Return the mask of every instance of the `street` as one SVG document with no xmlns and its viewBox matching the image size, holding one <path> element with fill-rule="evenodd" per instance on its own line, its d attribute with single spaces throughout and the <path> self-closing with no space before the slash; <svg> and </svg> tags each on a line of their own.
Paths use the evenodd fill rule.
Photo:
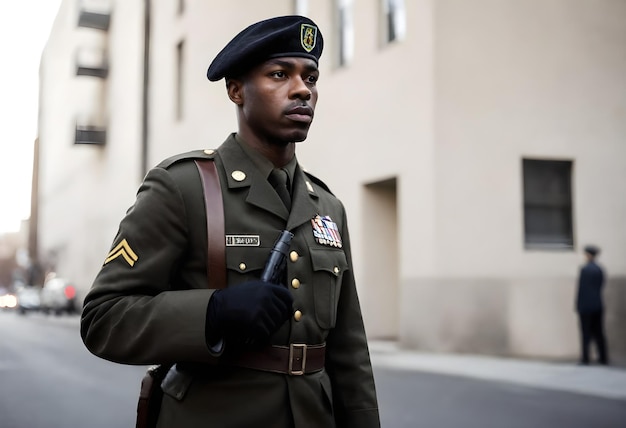
<svg viewBox="0 0 626 428">
<path fill-rule="evenodd" d="M 79 337 L 77 317 L 58 317 L 33 314 L 21 316 L 14 312 L 0 312 L 0 428 L 72 428 L 76 427 L 101 428 L 126 428 L 134 426 L 137 395 L 145 368 L 113 364 L 94 357 L 85 349 Z M 502 382 L 492 382 L 455 376 L 386 368 L 374 366 L 383 428 L 455 428 L 525 427 L 542 428 L 564 427 L 573 428 L 600 427 L 604 428 L 623 427 L 626 420 L 626 402 L 565 392 L 544 390 Z"/>
<path fill-rule="evenodd" d="M 57 317 L 40 314 L 27 314 L 23 316 L 10 312 L 0 312 L 0 372 L 2 380 L 0 384 L 0 428 L 64 428 L 83 427 L 96 428 L 129 427 L 133 426 L 140 381 L 146 368 L 118 365 L 93 357 L 83 345 L 78 332 L 78 316 Z"/>
</svg>

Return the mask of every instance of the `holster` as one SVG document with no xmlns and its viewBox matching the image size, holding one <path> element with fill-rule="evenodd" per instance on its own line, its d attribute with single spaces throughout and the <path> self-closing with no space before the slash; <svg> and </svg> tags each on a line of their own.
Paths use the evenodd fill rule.
<svg viewBox="0 0 626 428">
<path fill-rule="evenodd" d="M 156 365 L 149 368 L 142 380 L 137 409 L 136 428 L 152 428 L 156 427 L 157 420 L 159 415 L 163 393 L 161 384 L 172 365 Z"/>
</svg>

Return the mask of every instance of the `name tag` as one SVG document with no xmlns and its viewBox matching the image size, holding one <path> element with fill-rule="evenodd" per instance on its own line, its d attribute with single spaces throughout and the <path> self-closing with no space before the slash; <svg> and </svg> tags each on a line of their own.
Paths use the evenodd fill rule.
<svg viewBox="0 0 626 428">
<path fill-rule="evenodd" d="M 259 235 L 226 235 L 226 246 L 260 246 L 260 239 Z"/>
</svg>

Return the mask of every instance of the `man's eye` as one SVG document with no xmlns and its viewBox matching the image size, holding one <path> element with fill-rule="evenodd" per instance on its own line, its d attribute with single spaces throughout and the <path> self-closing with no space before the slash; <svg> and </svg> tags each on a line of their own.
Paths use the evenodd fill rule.
<svg viewBox="0 0 626 428">
<path fill-rule="evenodd" d="M 285 73 L 282 71 L 275 71 L 270 74 L 274 77 L 281 78 L 285 77 Z"/>
<path fill-rule="evenodd" d="M 318 81 L 318 77 L 314 75 L 311 75 L 307 77 L 306 80 L 308 83 L 312 83 L 312 84 L 317 82 Z"/>
</svg>

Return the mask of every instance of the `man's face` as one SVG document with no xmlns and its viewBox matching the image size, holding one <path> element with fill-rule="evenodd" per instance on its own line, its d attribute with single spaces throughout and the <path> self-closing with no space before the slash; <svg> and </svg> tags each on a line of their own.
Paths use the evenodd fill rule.
<svg viewBox="0 0 626 428">
<path fill-rule="evenodd" d="M 318 96 L 316 84 L 319 76 L 319 72 L 316 64 L 312 59 L 296 57 L 282 57 L 268 60 L 253 68 L 240 80 L 242 85 L 241 100 L 242 115 L 240 117 L 258 138 L 274 144 L 283 144 L 305 140 L 314 115 L 314 111 Z"/>
</svg>

